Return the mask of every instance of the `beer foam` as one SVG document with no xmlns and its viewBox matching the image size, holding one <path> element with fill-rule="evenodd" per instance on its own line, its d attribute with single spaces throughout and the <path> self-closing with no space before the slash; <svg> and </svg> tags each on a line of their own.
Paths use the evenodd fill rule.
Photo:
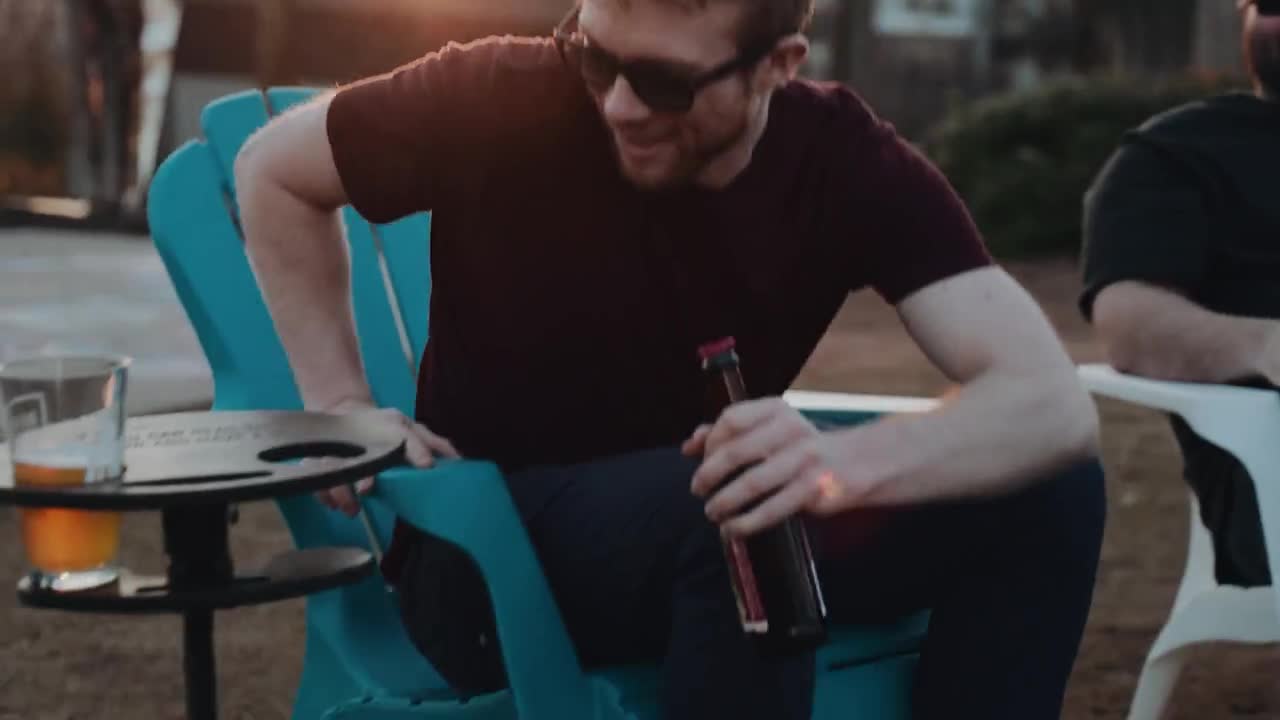
<svg viewBox="0 0 1280 720">
<path fill-rule="evenodd" d="M 90 459 L 100 452 L 95 446 L 66 444 L 51 448 L 23 448 L 19 447 L 12 460 L 14 464 L 19 464 L 44 467 L 54 470 L 67 470 L 78 469 L 83 470 L 90 465 Z"/>
</svg>

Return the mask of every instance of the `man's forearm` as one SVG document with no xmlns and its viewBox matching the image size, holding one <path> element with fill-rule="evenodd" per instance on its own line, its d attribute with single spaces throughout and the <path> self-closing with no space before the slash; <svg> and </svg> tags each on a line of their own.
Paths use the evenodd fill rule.
<svg viewBox="0 0 1280 720">
<path fill-rule="evenodd" d="M 246 247 L 306 407 L 325 410 L 341 402 L 368 398 L 370 393 L 364 375 L 356 337 L 350 299 L 349 262 L 339 212 L 313 208 L 269 179 L 249 176 L 238 179 L 241 202 L 241 221 L 246 237 Z"/>
<path fill-rule="evenodd" d="M 1011 374 L 993 371 L 979 377 L 945 399 L 938 410 L 917 415 L 902 415 L 849 432 L 849 441 L 856 444 L 853 454 L 872 476 L 880 479 L 863 502 L 872 505 L 901 505 L 988 495 L 1016 489 L 1097 451 L 1097 415 L 1093 403 L 1071 375 L 1042 373 Z"/>
<path fill-rule="evenodd" d="M 1274 348 L 1280 341 L 1280 322 L 1271 319 L 1234 316 L 1212 312 L 1178 295 L 1156 288 L 1128 285 L 1106 290 L 1099 298 L 1095 311 L 1096 322 L 1104 338 L 1111 363 L 1120 371 L 1158 379 L 1203 382 L 1225 382 L 1257 375 L 1272 375 Z"/>
</svg>

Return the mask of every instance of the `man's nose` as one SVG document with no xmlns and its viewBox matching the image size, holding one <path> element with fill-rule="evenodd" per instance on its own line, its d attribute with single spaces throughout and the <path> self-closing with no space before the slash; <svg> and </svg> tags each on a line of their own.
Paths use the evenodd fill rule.
<svg viewBox="0 0 1280 720">
<path fill-rule="evenodd" d="M 625 77 L 619 75 L 612 86 L 603 96 L 602 111 L 607 121 L 611 124 L 622 124 L 633 123 L 647 119 L 653 114 L 645 103 L 638 97 L 630 84 Z"/>
</svg>

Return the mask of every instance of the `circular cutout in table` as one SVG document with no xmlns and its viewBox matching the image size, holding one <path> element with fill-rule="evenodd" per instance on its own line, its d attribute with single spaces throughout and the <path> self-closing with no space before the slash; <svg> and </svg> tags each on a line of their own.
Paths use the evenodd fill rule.
<svg viewBox="0 0 1280 720">
<path fill-rule="evenodd" d="M 396 428 L 372 427 L 357 417 L 293 411 L 217 411 L 181 413 L 137 417 L 127 420 L 126 471 L 122 482 L 69 488 L 15 487 L 7 447 L 0 454 L 0 504 L 108 510 L 156 509 L 174 505 L 224 503 L 279 497 L 328 488 L 369 476 L 403 462 L 404 439 Z M 298 464 L 296 459 L 325 456 L 332 459 L 324 463 Z"/>
</svg>

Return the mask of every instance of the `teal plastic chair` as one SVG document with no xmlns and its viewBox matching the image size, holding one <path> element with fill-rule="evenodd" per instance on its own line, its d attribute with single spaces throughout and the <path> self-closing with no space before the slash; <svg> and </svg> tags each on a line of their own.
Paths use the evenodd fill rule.
<svg viewBox="0 0 1280 720">
<path fill-rule="evenodd" d="M 495 464 L 470 460 L 445 462 L 428 471 L 400 467 L 382 474 L 365 505 L 377 533 L 386 544 L 396 516 L 458 545 L 472 555 L 490 587 L 511 690 L 461 702 L 405 637 L 392 595 L 377 576 L 353 586 L 314 595 L 306 601 L 306 656 L 294 708 L 294 718 L 446 718 L 453 720 L 512 718 L 539 720 L 658 718 L 659 675 L 656 667 L 625 667 L 587 674 L 581 669 L 537 560 Z M 302 407 L 292 374 L 246 258 L 237 225 L 232 163 L 244 140 L 274 114 L 313 95 L 312 88 L 281 88 L 239 93 L 211 103 L 202 113 L 203 140 L 187 142 L 161 164 L 149 191 L 148 216 L 154 241 L 214 374 L 214 410 L 295 409 Z M 412 415 L 416 367 L 428 334 L 430 216 L 424 213 L 386 226 L 372 226 L 347 207 L 354 304 L 360 343 L 376 402 Z M 892 625 L 838 628 L 821 652 L 815 718 L 907 718 L 911 677 L 928 618 L 919 614 Z M 360 523 L 324 508 L 307 494 L 278 502 L 297 547 L 368 545 Z M 845 407 L 813 411 L 828 421 L 859 422 L 877 413 Z"/>
</svg>

